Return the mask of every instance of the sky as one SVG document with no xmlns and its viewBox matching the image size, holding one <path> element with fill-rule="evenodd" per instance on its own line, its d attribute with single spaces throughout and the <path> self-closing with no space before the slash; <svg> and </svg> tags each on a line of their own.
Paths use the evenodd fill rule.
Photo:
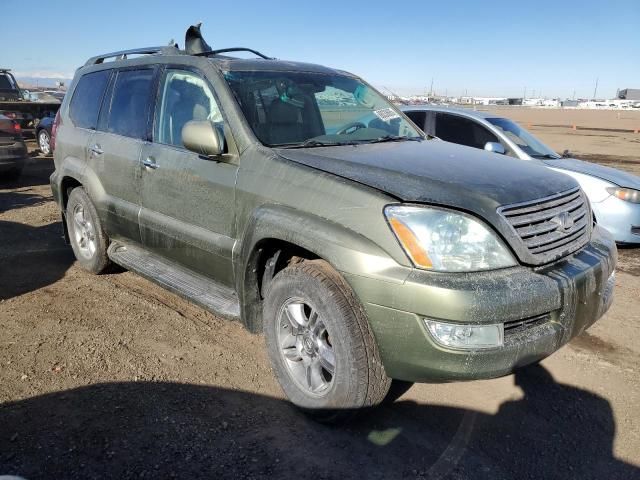
<svg viewBox="0 0 640 480">
<path fill-rule="evenodd" d="M 3 9 L 0 33 L 0 67 L 11 68 L 18 76 L 71 78 L 75 69 L 96 54 L 131 48 L 166 44 L 173 38 L 183 47 L 185 30 L 192 23 L 203 22 L 202 33 L 212 48 L 240 46 L 250 47 L 277 58 L 317 63 L 353 72 L 379 88 L 405 95 L 425 93 L 432 85 L 437 94 L 488 96 L 524 96 L 531 96 L 591 98 L 598 79 L 597 97 L 612 98 L 618 88 L 640 88 L 640 0 L 526 1 L 384 1 L 350 2 L 346 0 L 296 1 L 131 0 L 127 1 L 58 0 L 48 3 L 34 15 L 22 8 Z"/>
</svg>

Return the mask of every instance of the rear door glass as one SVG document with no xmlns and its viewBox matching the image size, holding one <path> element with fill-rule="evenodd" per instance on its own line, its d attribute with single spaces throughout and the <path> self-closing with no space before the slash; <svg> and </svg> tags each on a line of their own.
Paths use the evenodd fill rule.
<svg viewBox="0 0 640 480">
<path fill-rule="evenodd" d="M 138 70 L 123 70 L 118 72 L 114 86 L 109 115 L 106 128 L 107 132 L 138 139 L 146 139 L 153 87 L 154 69 L 140 69 Z"/>
<path fill-rule="evenodd" d="M 108 82 L 112 70 L 105 70 L 84 75 L 79 81 L 75 89 L 70 103 L 69 112 L 71 119 L 76 127 L 91 129 L 96 129 L 100 107 Z"/>
</svg>

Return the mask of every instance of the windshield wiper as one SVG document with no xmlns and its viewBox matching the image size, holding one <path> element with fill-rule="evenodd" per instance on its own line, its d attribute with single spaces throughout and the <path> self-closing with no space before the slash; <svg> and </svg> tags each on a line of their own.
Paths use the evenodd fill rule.
<svg viewBox="0 0 640 480">
<path fill-rule="evenodd" d="M 360 143 L 380 143 L 387 142 L 408 141 L 421 141 L 424 139 L 421 137 L 413 137 L 393 135 L 387 135 L 373 139 L 360 141 Z"/>
<path fill-rule="evenodd" d="M 353 145 L 357 145 L 362 142 L 355 141 L 341 142 L 324 142 L 317 140 L 313 139 L 309 139 L 301 143 L 297 143 L 281 144 L 272 145 L 272 147 L 277 148 L 290 148 L 288 149 L 297 148 L 308 148 L 317 147 L 334 146 Z"/>
<path fill-rule="evenodd" d="M 557 155 L 547 154 L 531 154 L 531 156 L 535 158 L 548 159 L 557 159 L 561 158 L 561 157 Z"/>
</svg>

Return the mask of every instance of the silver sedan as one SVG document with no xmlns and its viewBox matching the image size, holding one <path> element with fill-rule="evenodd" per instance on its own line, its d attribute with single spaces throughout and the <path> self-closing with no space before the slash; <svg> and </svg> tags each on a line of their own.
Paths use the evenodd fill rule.
<svg viewBox="0 0 640 480">
<path fill-rule="evenodd" d="M 443 140 L 512 156 L 522 160 L 539 162 L 547 167 L 571 176 L 576 179 L 589 199 L 597 222 L 612 233 L 617 243 L 640 244 L 640 177 L 615 169 L 560 155 L 547 146 L 512 120 L 487 112 L 426 105 L 412 105 L 400 107 L 414 122 L 428 134 L 436 136 Z"/>
</svg>

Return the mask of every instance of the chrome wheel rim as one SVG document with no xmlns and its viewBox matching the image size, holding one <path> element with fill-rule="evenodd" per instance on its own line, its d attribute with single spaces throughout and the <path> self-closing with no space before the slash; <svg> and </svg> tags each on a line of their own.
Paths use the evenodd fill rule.
<svg viewBox="0 0 640 480">
<path fill-rule="evenodd" d="M 38 136 L 38 141 L 40 149 L 40 150 L 43 154 L 48 155 L 50 152 L 50 143 L 49 136 L 45 133 L 47 132 L 42 131 Z"/>
<path fill-rule="evenodd" d="M 315 309 L 308 303 L 301 299 L 289 299 L 281 308 L 278 317 L 278 337 L 280 353 L 291 377 L 302 390 L 314 396 L 324 396 L 330 389 L 334 381 L 336 364 L 334 351 L 326 325 Z"/>
<path fill-rule="evenodd" d="M 96 241 L 95 228 L 90 217 L 85 214 L 85 208 L 79 204 L 73 208 L 74 237 L 75 243 L 78 248 L 80 254 L 87 259 L 91 259 L 94 255 L 96 251 Z"/>
</svg>

